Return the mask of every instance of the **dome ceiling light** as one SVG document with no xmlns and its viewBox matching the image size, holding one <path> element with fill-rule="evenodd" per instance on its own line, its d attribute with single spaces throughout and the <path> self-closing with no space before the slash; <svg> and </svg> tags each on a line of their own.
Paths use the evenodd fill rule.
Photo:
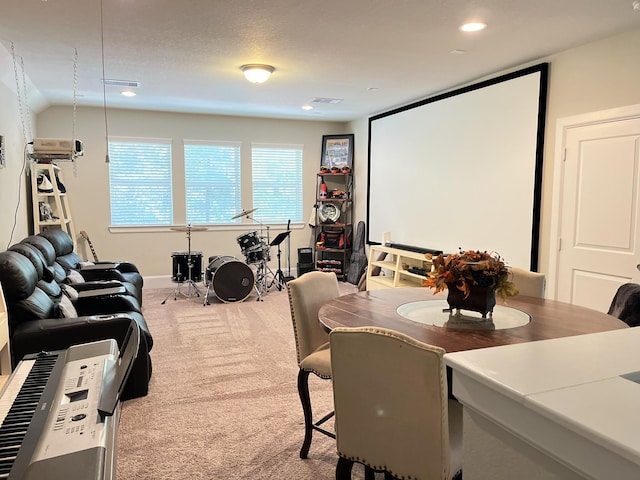
<svg viewBox="0 0 640 480">
<path fill-rule="evenodd" d="M 464 24 L 460 27 L 460 30 L 467 32 L 476 32 L 484 29 L 488 26 L 484 23 L 480 22 L 472 22 Z"/>
<path fill-rule="evenodd" d="M 266 82 L 271 75 L 275 70 L 273 66 L 261 64 L 247 64 L 240 67 L 241 70 L 248 81 L 258 84 Z"/>
</svg>

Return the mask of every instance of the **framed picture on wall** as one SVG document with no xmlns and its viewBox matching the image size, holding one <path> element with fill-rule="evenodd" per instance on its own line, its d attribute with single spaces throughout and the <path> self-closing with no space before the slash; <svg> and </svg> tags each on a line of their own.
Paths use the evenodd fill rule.
<svg viewBox="0 0 640 480">
<path fill-rule="evenodd" d="M 321 167 L 326 167 L 330 169 L 332 167 L 337 167 L 341 168 L 347 166 L 352 169 L 354 145 L 354 134 L 343 134 L 341 135 L 323 135 L 321 163 Z"/>
</svg>

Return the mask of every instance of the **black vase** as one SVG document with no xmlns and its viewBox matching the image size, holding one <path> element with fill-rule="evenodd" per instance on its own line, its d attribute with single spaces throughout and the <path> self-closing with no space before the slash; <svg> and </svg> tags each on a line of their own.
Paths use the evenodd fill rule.
<svg viewBox="0 0 640 480">
<path fill-rule="evenodd" d="M 456 283 L 447 283 L 448 292 L 447 301 L 451 309 L 464 310 L 468 310 L 478 312 L 482 314 L 482 318 L 486 318 L 488 313 L 492 314 L 494 308 L 496 303 L 495 294 L 495 288 L 491 287 L 483 287 L 476 285 L 469 285 L 469 295 L 465 298 L 464 292 L 458 289 Z"/>
</svg>

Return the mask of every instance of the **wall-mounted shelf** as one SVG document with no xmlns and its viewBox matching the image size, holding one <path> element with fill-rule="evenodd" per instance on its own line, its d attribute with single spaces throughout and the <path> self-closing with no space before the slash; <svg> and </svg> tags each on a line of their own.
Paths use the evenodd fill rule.
<svg viewBox="0 0 640 480">
<path fill-rule="evenodd" d="M 33 219 L 34 233 L 37 234 L 46 229 L 51 228 L 56 228 L 64 230 L 73 238 L 74 244 L 74 249 L 77 247 L 72 218 L 65 186 L 64 185 L 61 171 L 58 166 L 52 163 L 44 163 L 32 162 L 31 167 L 31 182 Z M 50 191 L 42 191 L 42 185 L 37 184 L 39 176 L 44 176 L 50 184 Z M 46 159 L 51 159 L 52 155 L 48 154 Z M 33 159 L 35 154 L 30 155 Z"/>
</svg>

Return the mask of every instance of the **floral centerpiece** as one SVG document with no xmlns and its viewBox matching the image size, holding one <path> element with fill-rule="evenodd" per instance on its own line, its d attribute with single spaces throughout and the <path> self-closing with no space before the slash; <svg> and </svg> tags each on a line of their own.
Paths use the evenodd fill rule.
<svg viewBox="0 0 640 480">
<path fill-rule="evenodd" d="M 441 254 L 432 259 L 433 269 L 427 279 L 423 281 L 423 286 L 436 289 L 434 294 L 449 288 L 448 302 L 451 308 L 466 309 L 482 312 L 483 316 L 492 311 L 495 304 L 495 293 L 502 298 L 517 295 L 518 291 L 514 284 L 510 281 L 510 274 L 503 260 L 498 254 L 470 250 L 444 256 Z"/>
</svg>

